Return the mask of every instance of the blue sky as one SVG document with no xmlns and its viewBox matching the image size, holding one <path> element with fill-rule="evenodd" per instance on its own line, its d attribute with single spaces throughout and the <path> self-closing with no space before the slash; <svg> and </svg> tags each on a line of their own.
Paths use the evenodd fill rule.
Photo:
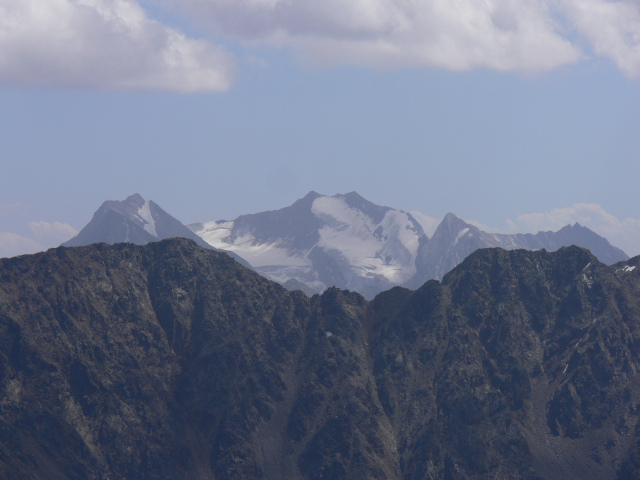
<svg viewBox="0 0 640 480">
<path fill-rule="evenodd" d="M 327 195 L 355 190 L 373 202 L 438 218 L 451 211 L 492 231 L 521 232 L 554 229 L 577 221 L 601 233 L 632 256 L 640 252 L 640 5 L 636 1 L 574 0 L 460 0 L 456 1 L 362 0 L 317 2 L 309 0 L 0 0 L 0 247 L 0 256 L 28 253 L 59 244 L 85 225 L 103 200 L 122 199 L 137 191 L 185 223 L 221 219 L 286 206 L 313 189 Z"/>
</svg>

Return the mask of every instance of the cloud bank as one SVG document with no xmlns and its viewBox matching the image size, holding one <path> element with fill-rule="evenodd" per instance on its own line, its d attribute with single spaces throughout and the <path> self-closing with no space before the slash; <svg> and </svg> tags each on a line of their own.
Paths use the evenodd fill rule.
<svg viewBox="0 0 640 480">
<path fill-rule="evenodd" d="M 540 72 L 576 62 L 592 53 L 610 59 L 630 77 L 640 78 L 640 3 L 635 0 L 420 0 L 322 0 L 164 0 L 178 10 L 188 13 L 200 28 L 218 34 L 234 36 L 250 44 L 261 43 L 290 46 L 298 50 L 303 58 L 319 65 L 352 64 L 389 68 L 420 66 L 457 70 L 480 68 L 528 73 Z"/>
<path fill-rule="evenodd" d="M 609 240 L 611 244 L 621 249 L 631 256 L 640 255 L 640 219 L 629 218 L 622 220 L 607 212 L 600 205 L 594 204 L 580 203 L 570 207 L 554 209 L 548 212 L 523 214 L 518 216 L 515 220 L 508 220 L 507 224 L 511 232 L 534 233 L 541 231 L 557 230 L 568 224 L 578 223 L 589 228 Z"/>
<path fill-rule="evenodd" d="M 186 92 L 227 90 L 232 83 L 235 66 L 233 59 L 222 49 L 204 40 L 190 39 L 178 31 L 149 18 L 137 2 L 128 0 L 0 0 L 0 83 L 11 86 L 116 89 L 160 89 Z"/>
<path fill-rule="evenodd" d="M 143 6 L 152 4 L 163 9 L 170 18 L 190 21 L 205 36 L 239 40 L 249 47 L 265 45 L 295 49 L 303 61 L 320 66 L 355 65 L 379 68 L 427 67 L 457 71 L 482 69 L 529 74 L 543 72 L 595 56 L 609 59 L 630 78 L 640 79 L 640 2 L 635 0 L 227 0 L 0 0 L 0 85 L 100 89 L 159 89 L 185 92 L 224 91 L 232 85 L 237 62 L 228 52 L 205 38 L 190 38 L 180 31 L 151 18 Z"/>
</svg>

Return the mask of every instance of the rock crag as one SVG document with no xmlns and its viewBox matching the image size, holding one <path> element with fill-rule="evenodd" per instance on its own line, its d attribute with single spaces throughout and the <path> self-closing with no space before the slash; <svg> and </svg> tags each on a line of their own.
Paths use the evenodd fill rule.
<svg viewBox="0 0 640 480">
<path fill-rule="evenodd" d="M 0 479 L 101 479 L 341 479 L 624 479 L 640 477 L 640 257 L 607 267 L 586 250 L 571 246 L 554 252 L 492 249 L 477 250 L 439 282 L 432 279 L 414 292 L 397 286 L 368 302 L 361 295 L 333 288 L 311 298 L 261 277 L 224 254 L 201 248 L 188 239 L 171 239 L 142 246 L 122 244 L 53 249 L 43 253 L 0 260 Z"/>
</svg>

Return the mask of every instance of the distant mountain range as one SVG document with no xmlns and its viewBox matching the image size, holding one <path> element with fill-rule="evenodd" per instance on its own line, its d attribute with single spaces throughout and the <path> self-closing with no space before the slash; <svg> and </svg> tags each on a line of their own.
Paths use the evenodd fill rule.
<svg viewBox="0 0 640 480">
<path fill-rule="evenodd" d="M 603 263 L 612 264 L 629 258 L 626 254 L 592 231 L 578 224 L 567 226 L 556 232 L 540 232 L 536 234 L 495 234 L 487 233 L 449 213 L 442 221 L 431 238 L 427 236 L 418 220 L 410 213 L 373 204 L 355 192 L 330 196 L 311 192 L 292 205 L 279 210 L 241 216 L 231 221 L 215 221 L 189 225 L 190 229 L 212 246 L 234 252 L 249 262 L 257 272 L 292 289 L 301 289 L 309 293 L 318 293 L 331 286 L 357 291 L 369 299 L 386 289 L 399 285 L 414 289 L 431 279 L 440 279 L 478 248 L 495 247 L 518 249 L 555 251 L 563 246 L 576 245 L 588 249 Z"/>
<path fill-rule="evenodd" d="M 610 264 L 629 259 L 626 254 L 592 231 L 578 224 L 568 225 L 556 232 L 540 232 L 536 234 L 494 234 L 485 232 L 450 213 L 440 223 L 430 238 L 417 217 L 407 212 L 377 205 L 365 199 L 355 192 L 327 196 L 312 191 L 305 197 L 282 209 L 241 216 L 231 221 L 213 221 L 186 226 L 166 212 L 155 203 L 135 194 L 122 201 L 106 201 L 98 210 L 89 224 L 62 246 L 78 246 L 101 242 L 110 243 L 128 242 L 141 244 L 173 237 L 185 237 L 194 240 L 198 245 L 225 251 L 246 266 L 292 290 L 301 290 L 309 295 L 319 293 L 332 286 L 359 292 L 368 298 L 394 286 L 416 289 L 429 279 L 440 279 L 476 249 L 490 247 L 554 251 L 564 246 L 575 245 L 588 249 L 603 263 Z"/>
</svg>

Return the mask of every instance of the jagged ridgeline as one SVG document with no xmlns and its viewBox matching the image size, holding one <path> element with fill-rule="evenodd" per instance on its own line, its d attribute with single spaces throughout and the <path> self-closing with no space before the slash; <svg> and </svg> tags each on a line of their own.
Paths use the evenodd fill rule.
<svg viewBox="0 0 640 480">
<path fill-rule="evenodd" d="M 45 253 L 0 260 L 0 478 L 15 479 L 257 479 L 497 479 L 627 479 L 640 477 L 640 437 L 637 429 L 640 412 L 640 257 L 608 267 L 585 250 L 572 246 L 556 252 L 490 249 L 476 251 L 440 281 L 429 281 L 414 292 L 397 286 L 368 302 L 361 295 L 333 288 L 311 298 L 267 280 L 220 252 L 207 250 L 184 238 L 143 245 L 123 244 L 51 249 Z"/>
<path fill-rule="evenodd" d="M 355 192 L 326 196 L 312 191 L 288 207 L 277 210 L 239 216 L 233 221 L 223 220 L 192 224 L 187 227 L 152 201 L 146 201 L 137 193 L 122 201 L 105 201 L 86 226 L 63 246 L 80 246 L 104 242 L 109 244 L 128 242 L 140 245 L 174 237 L 190 238 L 201 246 L 225 252 L 244 265 L 292 290 L 301 290 L 311 296 L 333 286 L 358 292 L 368 299 L 395 286 L 416 289 L 430 279 L 440 279 L 476 249 L 492 247 L 554 251 L 564 246 L 575 245 L 589 249 L 601 262 L 610 265 L 629 258 L 626 254 L 592 231 L 578 224 L 566 226 L 556 232 L 539 232 L 535 234 L 494 234 L 485 232 L 450 213 L 440 222 L 430 238 L 424 231 L 435 227 L 436 220 L 415 212 L 421 222 L 413 214 L 372 203 Z"/>
</svg>

